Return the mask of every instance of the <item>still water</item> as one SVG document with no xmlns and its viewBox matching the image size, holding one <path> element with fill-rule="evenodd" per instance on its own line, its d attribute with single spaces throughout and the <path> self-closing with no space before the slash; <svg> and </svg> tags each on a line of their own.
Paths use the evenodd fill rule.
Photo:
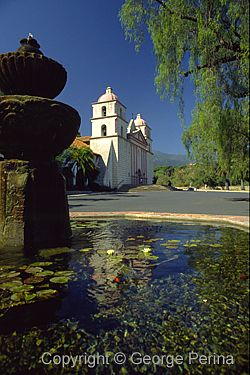
<svg viewBox="0 0 250 375">
<path fill-rule="evenodd" d="M 71 249 L 63 248 L 41 250 L 33 256 L 17 251 L 0 252 L 0 371 L 5 374 L 44 374 L 48 373 L 91 374 L 182 374 L 243 374 L 247 371 L 248 313 L 248 234 L 237 229 L 195 224 L 165 223 L 153 221 L 116 220 L 72 221 L 74 239 Z M 47 356 L 45 365 L 41 359 L 44 352 L 56 355 L 84 355 L 82 363 L 68 363 L 63 369 L 61 363 L 53 363 L 53 355 Z M 113 357 L 121 351 L 127 359 L 124 363 L 116 364 Z M 95 363 L 88 361 L 89 356 L 97 357 L 97 353 L 108 359 Z M 134 352 L 139 353 L 135 363 L 129 359 Z M 190 361 L 190 353 L 197 353 L 197 359 Z M 172 361 L 161 360 L 163 355 L 168 356 Z M 177 355 L 184 360 L 175 360 Z M 199 363 L 202 355 L 204 363 Z M 148 359 L 143 361 L 145 354 Z"/>
</svg>

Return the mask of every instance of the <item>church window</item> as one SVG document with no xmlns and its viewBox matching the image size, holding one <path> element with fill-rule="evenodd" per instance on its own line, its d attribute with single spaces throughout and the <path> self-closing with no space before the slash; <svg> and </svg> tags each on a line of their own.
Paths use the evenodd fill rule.
<svg viewBox="0 0 250 375">
<path fill-rule="evenodd" d="M 122 108 L 120 108 L 120 117 L 122 117 Z"/>
<path fill-rule="evenodd" d="M 102 125 L 101 130 L 101 136 L 106 136 L 107 134 L 107 129 L 106 125 Z"/>
<path fill-rule="evenodd" d="M 107 112 L 106 106 L 103 106 L 102 109 L 102 116 L 105 117 Z"/>
<path fill-rule="evenodd" d="M 123 137 L 123 127 L 121 127 L 121 137 Z"/>
</svg>

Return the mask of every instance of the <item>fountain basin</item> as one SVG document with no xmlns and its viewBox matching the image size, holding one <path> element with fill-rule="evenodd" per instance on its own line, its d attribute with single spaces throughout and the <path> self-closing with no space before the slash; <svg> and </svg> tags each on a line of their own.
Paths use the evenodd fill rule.
<svg viewBox="0 0 250 375">
<path fill-rule="evenodd" d="M 0 97 L 0 151 L 6 158 L 11 159 L 31 160 L 50 159 L 56 156 L 69 146 L 75 138 L 80 125 L 80 117 L 77 111 L 71 107 L 60 102 L 40 97 L 28 96 L 11 95 Z"/>
<path fill-rule="evenodd" d="M 0 55 L 0 90 L 6 95 L 27 95 L 43 97 L 54 99 L 63 89 L 67 80 L 67 73 L 62 65 L 52 59 L 48 58 L 41 54 L 28 52 L 10 52 Z"/>
</svg>

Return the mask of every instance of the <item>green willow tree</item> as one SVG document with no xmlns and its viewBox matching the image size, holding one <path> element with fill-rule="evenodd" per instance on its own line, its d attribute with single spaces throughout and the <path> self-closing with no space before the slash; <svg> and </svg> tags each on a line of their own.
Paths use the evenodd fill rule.
<svg viewBox="0 0 250 375">
<path fill-rule="evenodd" d="M 248 1 L 241 0 L 125 0 L 120 12 L 120 19 L 125 31 L 126 37 L 135 42 L 136 50 L 139 50 L 147 31 L 151 38 L 156 59 L 156 76 L 155 81 L 157 89 L 162 98 L 167 95 L 172 99 L 179 97 L 182 102 L 184 79 L 192 78 L 195 87 L 196 95 L 196 104 L 191 125 L 184 130 L 183 141 L 188 151 L 196 162 L 201 163 L 205 168 L 216 169 L 223 177 L 245 178 L 248 173 L 247 155 L 249 146 L 248 111 L 249 84 L 248 80 L 249 66 L 249 6 Z"/>
</svg>

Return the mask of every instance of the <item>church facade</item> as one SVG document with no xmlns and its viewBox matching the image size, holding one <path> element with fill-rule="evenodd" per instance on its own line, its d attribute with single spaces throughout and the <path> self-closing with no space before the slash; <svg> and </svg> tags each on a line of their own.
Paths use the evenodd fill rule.
<svg viewBox="0 0 250 375">
<path fill-rule="evenodd" d="M 132 186 L 136 186 L 142 184 L 151 184 L 153 177 L 153 161 L 151 129 L 139 113 L 136 118 L 127 122 L 126 117 L 126 108 L 119 99 L 117 95 L 112 91 L 111 87 L 108 87 L 105 93 L 99 97 L 98 101 L 92 104 L 93 113 L 91 118 L 92 128 L 92 134 L 89 140 L 89 145 L 92 151 L 98 156 L 96 159 L 99 170 L 99 174 L 96 182 L 100 185 L 108 187 L 112 189 L 120 189 L 123 185 Z"/>
</svg>

